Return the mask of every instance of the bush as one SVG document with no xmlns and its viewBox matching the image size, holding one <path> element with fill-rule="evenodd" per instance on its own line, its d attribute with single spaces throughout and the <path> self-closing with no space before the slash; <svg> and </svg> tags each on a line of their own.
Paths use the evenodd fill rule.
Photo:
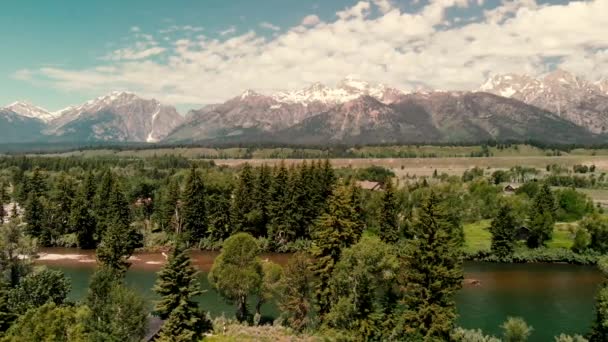
<svg viewBox="0 0 608 342">
<path fill-rule="evenodd" d="M 577 253 L 569 249 L 559 248 L 550 248 L 542 247 L 533 249 L 522 249 L 518 250 L 510 257 L 506 257 L 500 258 L 492 254 L 490 250 L 485 250 L 465 253 L 465 259 L 472 261 L 480 261 L 502 263 L 565 263 L 583 265 L 595 265 L 601 254 L 593 251 L 587 251 L 584 253 Z"/>
<path fill-rule="evenodd" d="M 526 323 L 522 318 L 516 317 L 509 317 L 501 326 L 504 332 L 503 335 L 503 340 L 506 342 L 526 342 L 534 329 Z"/>
<path fill-rule="evenodd" d="M 452 340 L 455 342 L 500 342 L 500 339 L 493 336 L 488 335 L 484 335 L 480 329 L 472 330 L 464 329 L 459 327 L 455 329 L 451 336 Z"/>
</svg>

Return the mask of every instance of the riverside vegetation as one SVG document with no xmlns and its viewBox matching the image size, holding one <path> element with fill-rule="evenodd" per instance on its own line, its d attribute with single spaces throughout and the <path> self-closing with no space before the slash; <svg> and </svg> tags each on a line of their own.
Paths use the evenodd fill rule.
<svg viewBox="0 0 608 342">
<path fill-rule="evenodd" d="M 209 162 L 168 156 L 144 158 L 98 158 L 6 157 L 0 159 L 1 247 L 0 329 L 5 341 L 139 341 L 150 329 L 153 316 L 164 322 L 154 336 L 158 341 L 243 340 L 264 330 L 274 341 L 282 335 L 305 340 L 460 341 L 494 341 L 498 338 L 456 327 L 454 295 L 463 284 L 462 262 L 465 258 L 503 262 L 554 261 L 597 263 L 604 272 L 608 263 L 601 257 L 607 250 L 608 220 L 588 196 L 572 188 L 552 189 L 549 176 L 556 174 L 550 166 L 542 176 L 538 170 L 522 167 L 486 173 L 484 169 L 472 168 L 459 177 L 435 172 L 432 177 L 395 179 L 393 171 L 378 167 L 362 169 L 334 169 L 328 161 L 304 162 L 298 165 L 218 167 Z M 68 302 L 69 282 L 60 272 L 33 266 L 32 261 L 37 246 L 75 246 L 97 250 L 98 266 L 85 299 L 77 303 Z M 171 250 L 154 288 L 161 298 L 149 313 L 150 304 L 123 283 L 130 257 L 137 248 L 162 248 Z M 194 299 L 200 292 L 195 270 L 186 252 L 187 248 L 222 249 L 208 277 L 217 292 L 235 306 L 236 321 L 209 317 Z M 587 337 L 590 341 L 605 341 L 608 337 L 607 297 L 605 284 L 597 296 L 596 321 Z M 519 318 L 508 318 L 504 324 L 504 341 L 526 341 L 532 328 Z M 259 258 L 261 251 L 296 252 L 284 268 Z M 282 313 L 275 322 L 268 322 L 261 311 L 262 302 L 274 300 Z M 357 179 L 381 183 L 383 191 L 362 190 Z M 514 193 L 504 193 L 502 183 L 520 181 Z M 557 341 L 584 341 L 583 336 L 556 336 Z M 253 310 L 248 305 L 251 297 L 258 301 Z M 487 230 L 479 222 L 489 222 Z"/>
</svg>

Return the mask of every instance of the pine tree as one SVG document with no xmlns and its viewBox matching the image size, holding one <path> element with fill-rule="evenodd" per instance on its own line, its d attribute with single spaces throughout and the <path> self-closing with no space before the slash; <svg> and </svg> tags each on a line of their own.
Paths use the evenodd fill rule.
<svg viewBox="0 0 608 342">
<path fill-rule="evenodd" d="M 233 195 L 231 210 L 231 221 L 236 232 L 246 232 L 253 233 L 254 227 L 254 218 L 252 214 L 255 211 L 256 205 L 254 198 L 255 186 L 255 181 L 252 168 L 247 162 L 241 172 L 235 189 Z"/>
<path fill-rule="evenodd" d="M 40 242 L 44 245 L 50 243 L 50 241 L 46 241 L 46 228 L 44 220 L 45 220 L 43 202 L 42 204 L 41 198 L 36 195 L 36 192 L 32 191 L 28 196 L 27 202 L 26 202 L 24 218 L 27 224 L 26 229 L 26 233 L 31 236 L 40 239 L 45 240 Z"/>
<path fill-rule="evenodd" d="M 93 203 L 95 198 L 96 192 L 95 180 L 95 176 L 92 171 L 88 171 L 85 176 L 82 186 L 84 189 L 85 198 L 88 203 Z"/>
<path fill-rule="evenodd" d="M 49 195 L 49 203 L 50 207 L 49 209 L 52 213 L 50 224 L 53 231 L 54 235 L 61 235 L 70 232 L 69 225 L 71 206 L 72 208 L 72 202 L 75 196 L 75 186 L 73 181 L 65 172 L 61 172 L 58 176 L 54 183 L 53 188 Z"/>
<path fill-rule="evenodd" d="M 96 229 L 99 235 L 103 235 L 110 220 L 110 210 L 109 201 L 113 191 L 115 180 L 111 170 L 106 170 L 102 175 L 98 186 L 95 195 L 93 206 L 96 219 L 98 225 Z"/>
<path fill-rule="evenodd" d="M 385 186 L 385 190 L 382 198 L 382 202 L 380 210 L 379 225 L 379 235 L 382 241 L 389 243 L 396 243 L 400 237 L 398 209 L 397 206 L 394 189 L 391 181 L 388 181 Z"/>
<path fill-rule="evenodd" d="M 8 195 L 6 189 L 6 185 L 4 182 L 0 182 L 0 225 L 4 223 L 5 222 L 5 218 L 7 215 L 6 209 L 5 208 L 5 204 L 8 203 Z"/>
<path fill-rule="evenodd" d="M 291 201 L 292 197 L 288 187 L 289 177 L 288 170 L 282 160 L 279 166 L 275 171 L 269 194 L 270 199 L 268 206 L 269 220 L 268 237 L 277 244 L 281 245 L 289 241 L 295 240 L 295 232 L 292 211 L 293 207 Z"/>
<path fill-rule="evenodd" d="M 602 273 L 604 280 L 602 285 L 596 296 L 595 313 L 595 318 L 589 336 L 589 342 L 601 342 L 608 341 L 608 257 L 601 257 L 598 261 L 598 267 Z"/>
<path fill-rule="evenodd" d="M 449 335 L 453 328 L 456 314 L 454 295 L 461 288 L 463 279 L 462 254 L 457 231 L 458 227 L 452 222 L 442 206 L 439 197 L 432 191 L 428 198 L 424 201 L 414 222 L 412 228 L 415 238 L 407 241 L 403 257 L 404 262 L 401 282 L 404 289 L 402 300 L 403 312 L 400 319 L 396 334 L 404 339 L 418 336 L 425 340 L 449 340 Z"/>
<path fill-rule="evenodd" d="M 28 180 L 28 184 L 29 192 L 33 192 L 36 197 L 44 196 L 48 190 L 46 180 L 44 176 L 39 168 L 35 168 L 30 179 Z"/>
<path fill-rule="evenodd" d="M 90 202 L 88 197 L 90 195 L 88 186 L 85 181 L 81 186 L 73 202 L 70 214 L 69 224 L 71 227 L 72 231 L 76 232 L 77 239 L 79 248 L 90 249 L 95 248 L 97 243 L 95 238 L 97 223 L 95 218 L 90 208 Z"/>
<path fill-rule="evenodd" d="M 315 288 L 314 294 L 319 314 L 322 316 L 328 312 L 330 308 L 329 295 L 329 282 L 334 266 L 338 262 L 342 249 L 350 246 L 358 241 L 360 228 L 357 225 L 357 214 L 352 204 L 352 193 L 349 186 L 338 186 L 329 201 L 329 207 L 327 212 L 321 215 L 315 224 L 312 233 L 312 245 L 311 252 L 314 262 L 311 269 L 319 281 Z"/>
<path fill-rule="evenodd" d="M 314 285 L 314 280 L 313 275 L 310 269 L 311 261 L 307 255 L 301 252 L 297 252 L 291 257 L 285 267 L 284 275 L 280 282 L 279 288 L 281 289 L 277 300 L 277 304 L 281 312 L 284 314 L 289 326 L 297 331 L 301 331 L 310 324 L 310 319 L 309 315 L 312 310 L 312 293 Z"/>
<path fill-rule="evenodd" d="M 491 249 L 494 255 L 500 258 L 510 257 L 513 254 L 516 242 L 516 227 L 517 223 L 515 218 L 513 215 L 511 207 L 507 205 L 504 205 L 500 207 L 496 217 L 493 220 L 490 227 L 490 231 L 492 235 Z"/>
<path fill-rule="evenodd" d="M 195 166 L 193 164 L 186 179 L 185 186 L 182 196 L 182 202 L 180 212 L 183 232 L 187 237 L 190 242 L 197 242 L 207 235 L 207 215 L 205 201 L 205 189 L 203 180 Z"/>
<path fill-rule="evenodd" d="M 164 231 L 169 232 L 173 229 L 172 225 L 173 217 L 175 216 L 178 205 L 180 196 L 180 190 L 178 181 L 175 179 L 170 179 L 166 187 L 162 193 L 158 210 L 156 217 L 160 226 Z"/>
<path fill-rule="evenodd" d="M 542 246 L 551 239 L 555 222 L 555 210 L 556 208 L 555 199 L 549 185 L 545 183 L 539 190 L 534 199 L 529 220 L 530 235 L 527 240 L 528 247 L 535 248 Z"/>
<path fill-rule="evenodd" d="M 161 297 L 155 306 L 155 314 L 167 321 L 161 331 L 160 340 L 175 341 L 198 341 L 202 338 L 202 334 L 210 328 L 210 324 L 207 320 L 204 312 L 200 310 L 194 298 L 202 293 L 196 271 L 182 244 L 178 242 L 172 252 L 167 262 L 158 275 L 154 290 Z"/>
<path fill-rule="evenodd" d="M 97 250 L 97 257 L 101 264 L 118 273 L 124 274 L 130 265 L 128 259 L 136 248 L 142 246 L 143 237 L 130 225 L 130 214 L 128 204 L 119 184 L 115 181 L 112 191 L 109 196 L 109 207 L 106 228 L 102 235 L 101 242 Z"/>
<path fill-rule="evenodd" d="M 202 293 L 199 286 L 196 269 L 192 266 L 191 261 L 185 249 L 182 244 L 178 242 L 171 252 L 167 262 L 160 271 L 153 290 L 160 296 L 160 300 L 156 302 L 154 313 L 165 321 L 169 316 L 181 303 L 185 303 L 196 306 L 196 302 L 192 302 L 192 298 Z"/>
<path fill-rule="evenodd" d="M 256 205 L 256 218 L 254 234 L 253 235 L 257 237 L 267 237 L 267 229 L 269 218 L 268 209 L 270 197 L 269 195 L 270 187 L 272 183 L 272 177 L 270 168 L 264 163 L 259 169 L 256 181 L 254 195 L 254 201 Z"/>
</svg>

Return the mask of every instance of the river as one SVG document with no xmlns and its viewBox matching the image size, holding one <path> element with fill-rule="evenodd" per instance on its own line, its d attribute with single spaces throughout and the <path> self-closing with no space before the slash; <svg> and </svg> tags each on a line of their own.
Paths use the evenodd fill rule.
<svg viewBox="0 0 608 342">
<path fill-rule="evenodd" d="M 583 334 L 587 331 L 593 318 L 594 295 L 602 279 L 600 274 L 594 267 L 559 264 L 499 264 L 471 262 L 465 264 L 465 278 L 479 280 L 478 286 L 466 282 L 456 299 L 459 317 L 458 324 L 466 328 L 480 328 L 487 333 L 500 334 L 500 324 L 509 316 L 519 316 L 524 318 L 534 329 L 531 341 L 552 341 L 554 336 L 562 332 L 570 334 L 578 333 Z M 92 252 L 73 249 L 50 248 L 41 250 L 41 259 L 36 262 L 63 271 L 72 281 L 71 300 L 77 300 L 83 297 L 86 292 L 89 277 L 94 272 L 95 260 Z M 140 253 L 133 257 L 133 264 L 127 275 L 126 282 L 149 300 L 155 299 L 152 287 L 158 270 L 164 261 L 164 257 L 159 253 Z M 201 285 L 205 292 L 199 297 L 203 308 L 213 315 L 233 315 L 235 309 L 222 300 L 209 286 L 206 275 L 218 253 L 198 251 L 192 253 L 194 263 L 201 271 Z M 269 259 L 282 265 L 286 262 L 288 255 L 282 254 L 264 254 L 261 259 Z M 263 306 L 262 312 L 270 318 L 278 314 L 276 307 L 270 303 Z"/>
</svg>

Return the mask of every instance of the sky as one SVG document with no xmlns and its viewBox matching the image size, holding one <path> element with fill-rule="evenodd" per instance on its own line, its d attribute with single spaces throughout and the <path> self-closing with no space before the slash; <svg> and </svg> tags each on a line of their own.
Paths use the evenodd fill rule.
<svg viewBox="0 0 608 342">
<path fill-rule="evenodd" d="M 424 88 L 451 90 L 475 90 L 491 75 L 505 73 L 523 73 L 539 76 L 556 68 L 562 68 L 593 81 L 608 77 L 608 0 L 569 1 L 565 0 L 274 0 L 115 0 L 93 1 L 71 0 L 40 1 L 36 0 L 5 0 L 0 6 L 0 106 L 19 100 L 53 110 L 81 103 L 114 90 L 135 92 L 141 96 L 177 106 L 181 111 L 227 100 L 248 89 L 264 93 L 304 87 L 316 81 L 331 85 L 349 75 L 355 75 L 367 81 L 384 83 L 405 90 Z"/>
</svg>

